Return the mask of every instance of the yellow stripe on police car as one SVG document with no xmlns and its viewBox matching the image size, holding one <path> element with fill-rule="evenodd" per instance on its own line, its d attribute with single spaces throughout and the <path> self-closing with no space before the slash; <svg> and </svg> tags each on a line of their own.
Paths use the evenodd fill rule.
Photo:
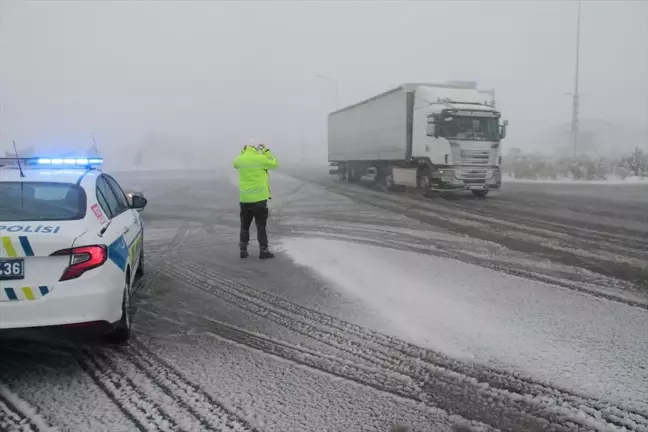
<svg viewBox="0 0 648 432">
<path fill-rule="evenodd" d="M 13 301 L 32 301 L 40 299 L 44 297 L 51 292 L 51 287 L 45 286 L 18 286 L 11 287 L 4 287 L 0 288 L 0 302 Z"/>
<path fill-rule="evenodd" d="M 5 256 L 11 258 L 35 256 L 29 240 L 28 236 L 18 236 L 14 237 L 6 236 L 0 236 L 0 250 L 5 254 L 0 254 L 0 256 Z"/>
</svg>

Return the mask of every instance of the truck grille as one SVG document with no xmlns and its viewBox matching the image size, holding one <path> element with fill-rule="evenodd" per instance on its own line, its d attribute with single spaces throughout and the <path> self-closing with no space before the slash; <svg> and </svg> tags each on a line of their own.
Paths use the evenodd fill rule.
<svg viewBox="0 0 648 432">
<path fill-rule="evenodd" d="M 458 179 L 468 181 L 482 181 L 487 179 L 491 176 L 490 170 L 482 169 L 461 169 L 455 171 L 455 177 Z"/>
<path fill-rule="evenodd" d="M 465 150 L 461 149 L 460 152 L 460 165 L 489 165 L 490 157 L 490 151 L 486 150 Z"/>
</svg>

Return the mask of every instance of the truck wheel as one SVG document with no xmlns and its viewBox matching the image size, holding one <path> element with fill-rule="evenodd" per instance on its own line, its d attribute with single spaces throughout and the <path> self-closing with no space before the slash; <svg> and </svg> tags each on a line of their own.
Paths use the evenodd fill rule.
<svg viewBox="0 0 648 432">
<path fill-rule="evenodd" d="M 473 190 L 472 192 L 475 197 L 481 198 L 485 198 L 488 194 L 489 191 L 487 190 Z"/>
</svg>

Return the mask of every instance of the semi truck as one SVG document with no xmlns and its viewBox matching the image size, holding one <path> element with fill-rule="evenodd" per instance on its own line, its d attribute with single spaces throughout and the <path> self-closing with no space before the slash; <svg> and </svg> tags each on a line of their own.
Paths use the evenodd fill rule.
<svg viewBox="0 0 648 432">
<path fill-rule="evenodd" d="M 478 197 L 484 197 L 492 190 L 499 190 L 501 186 L 501 140 L 505 138 L 508 121 L 500 122 L 501 114 L 496 110 L 494 101 L 487 98 L 474 82 L 448 82 L 444 83 L 407 83 L 363 101 L 331 113 L 328 117 L 328 145 L 329 173 L 337 175 L 341 181 L 373 183 L 389 189 L 418 188 L 426 191 L 470 191 Z"/>
</svg>

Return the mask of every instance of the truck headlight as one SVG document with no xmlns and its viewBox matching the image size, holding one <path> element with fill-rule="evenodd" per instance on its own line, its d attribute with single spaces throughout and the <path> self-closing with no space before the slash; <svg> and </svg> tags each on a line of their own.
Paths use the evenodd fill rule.
<svg viewBox="0 0 648 432">
<path fill-rule="evenodd" d="M 454 178 L 455 174 L 454 169 L 441 169 L 437 171 L 437 176 L 445 179 L 448 178 Z"/>
</svg>

